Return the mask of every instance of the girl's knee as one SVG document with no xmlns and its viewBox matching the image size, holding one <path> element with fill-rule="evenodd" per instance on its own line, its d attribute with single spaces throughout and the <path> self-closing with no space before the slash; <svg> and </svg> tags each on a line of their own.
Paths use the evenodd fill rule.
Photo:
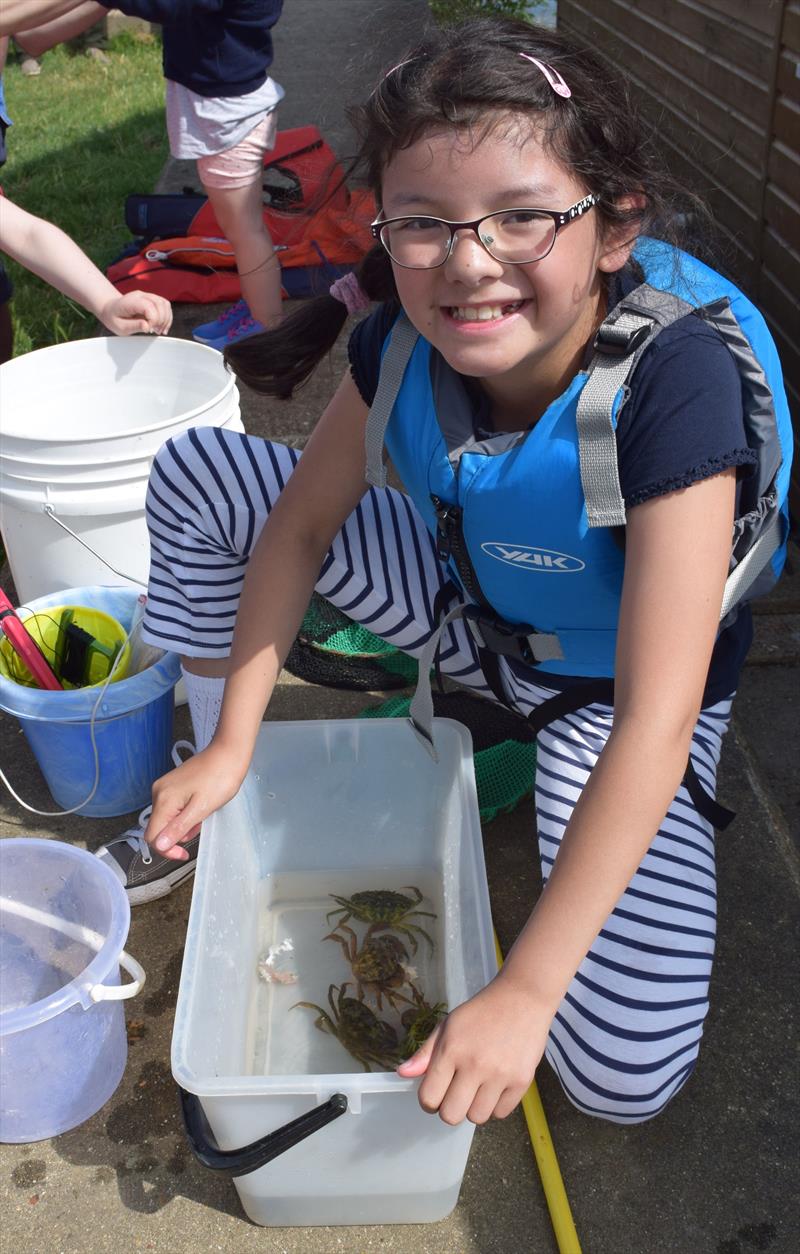
<svg viewBox="0 0 800 1254">
<path fill-rule="evenodd" d="M 660 1114 L 683 1087 L 695 1068 L 699 1052 L 699 1040 L 695 1039 L 683 1045 L 671 1046 L 666 1041 L 640 1042 L 632 1049 L 630 1041 L 620 1040 L 618 1049 L 614 1050 L 607 1037 L 593 1045 L 586 1042 L 565 1044 L 564 1039 L 553 1032 L 546 1055 L 571 1103 L 582 1112 L 607 1121 L 625 1124 L 644 1122 Z"/>
</svg>

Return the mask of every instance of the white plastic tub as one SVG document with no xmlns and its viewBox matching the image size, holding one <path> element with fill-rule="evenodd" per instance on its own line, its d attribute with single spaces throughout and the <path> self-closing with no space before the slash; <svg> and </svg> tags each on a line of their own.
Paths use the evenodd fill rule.
<svg viewBox="0 0 800 1254">
<path fill-rule="evenodd" d="M 436 947 L 432 957 L 422 937 L 413 961 L 430 995 L 454 1007 L 486 985 L 496 970 L 469 733 L 457 722 L 435 719 L 436 764 L 405 721 L 388 719 L 273 723 L 263 725 L 250 771 L 238 796 L 204 824 L 172 1041 L 172 1073 L 183 1090 L 187 1129 L 201 1162 L 233 1175 L 245 1213 L 256 1223 L 270 1225 L 322 1225 L 431 1222 L 446 1217 L 457 1201 L 474 1128 L 467 1122 L 454 1129 L 419 1108 L 416 1081 L 400 1079 L 394 1072 L 365 1072 L 337 1041 L 314 1027 L 314 1014 L 293 1004 L 304 999 L 326 1007 L 329 983 L 345 978 L 346 962 L 338 946 L 321 938 L 337 921 L 325 924 L 326 892 L 348 895 L 364 889 L 419 886 L 439 918 L 408 920 L 433 930 Z M 298 984 L 267 985 L 257 979 L 256 964 L 266 942 L 292 932 Z M 293 1130 L 268 1137 L 299 1118 L 304 1139 L 293 1144 Z M 314 905 L 309 914 L 297 886 L 305 876 Z M 309 1133 L 303 1118 L 321 1125 Z"/>
<path fill-rule="evenodd" d="M 167 439 L 195 426 L 216 426 L 242 432 L 238 389 L 219 352 L 190 340 L 138 336 L 134 337 L 99 337 L 47 347 L 18 357 L 0 367 L 0 392 L 2 396 L 2 439 L 0 443 L 0 517 L 8 559 L 19 597 L 25 602 L 68 586 L 130 583 L 147 586 L 149 544 L 143 509 L 152 457 Z"/>
</svg>

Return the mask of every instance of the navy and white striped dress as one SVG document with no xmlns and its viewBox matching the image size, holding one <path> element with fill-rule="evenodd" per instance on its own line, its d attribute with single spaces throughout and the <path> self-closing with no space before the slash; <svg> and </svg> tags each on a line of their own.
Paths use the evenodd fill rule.
<svg viewBox="0 0 800 1254">
<path fill-rule="evenodd" d="M 621 1123 L 640 1122 L 659 1112 L 690 1076 L 696 1061 L 706 1013 L 715 934 L 714 832 L 698 815 L 682 786 L 634 877 L 580 967 L 553 1022 L 545 1054 L 571 1100 L 584 1112 Z M 146 504 L 153 556 L 144 630 L 149 641 L 191 657 L 224 657 L 229 652 L 240 591 L 248 557 L 271 508 L 299 458 L 298 451 L 251 437 L 214 428 L 199 428 L 166 443 L 155 460 Z M 408 497 L 390 488 L 369 491 L 336 537 L 320 572 L 316 590 L 359 624 L 412 655 L 418 655 L 433 628 L 433 603 L 448 574 L 437 558 L 431 536 Z M 575 803 L 611 731 L 612 709 L 594 705 L 554 721 L 539 735 L 535 801 L 542 872 L 548 876 Z M 698 776 L 713 796 L 722 737 L 728 724 L 731 702 L 729 698 L 703 710 L 696 726 L 691 753 Z M 439 654 L 443 672 L 492 700 L 469 629 L 459 620 L 447 627 Z M 512 671 L 500 660 L 509 700 L 524 716 L 554 691 Z"/>
</svg>

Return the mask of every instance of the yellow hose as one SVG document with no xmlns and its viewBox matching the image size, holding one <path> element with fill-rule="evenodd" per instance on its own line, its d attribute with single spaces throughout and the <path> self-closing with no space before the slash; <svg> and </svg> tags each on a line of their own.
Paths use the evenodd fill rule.
<svg viewBox="0 0 800 1254">
<path fill-rule="evenodd" d="M 537 1085 L 533 1080 L 521 1103 L 540 1176 L 558 1248 L 560 1254 L 581 1254 L 581 1248 Z M 494 938 L 498 967 L 503 965 L 503 956 L 495 931 Z"/>
</svg>

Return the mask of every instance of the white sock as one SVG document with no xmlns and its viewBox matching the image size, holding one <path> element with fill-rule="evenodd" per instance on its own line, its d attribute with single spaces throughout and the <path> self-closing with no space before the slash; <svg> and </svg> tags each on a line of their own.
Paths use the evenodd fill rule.
<svg viewBox="0 0 800 1254">
<path fill-rule="evenodd" d="M 187 695 L 196 749 L 198 753 L 210 743 L 219 719 L 225 684 L 225 679 L 201 676 L 188 671 L 181 665 Z"/>
</svg>

